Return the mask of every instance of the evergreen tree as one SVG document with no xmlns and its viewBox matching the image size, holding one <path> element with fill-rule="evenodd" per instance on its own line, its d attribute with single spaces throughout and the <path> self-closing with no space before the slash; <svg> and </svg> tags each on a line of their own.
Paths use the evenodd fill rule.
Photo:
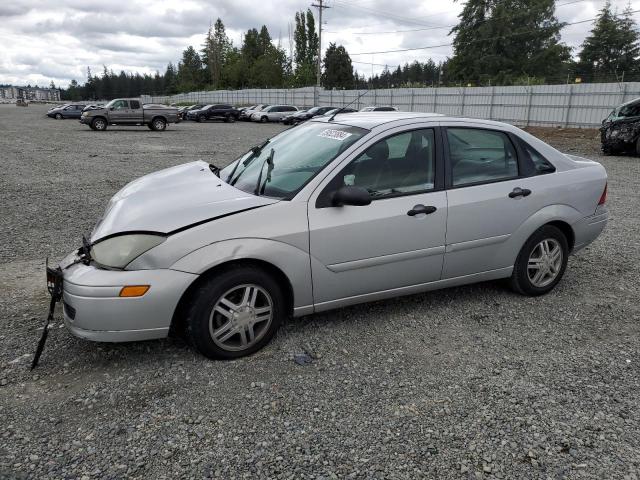
<svg viewBox="0 0 640 480">
<path fill-rule="evenodd" d="M 325 53 L 323 62 L 324 66 L 324 71 L 322 75 L 322 83 L 325 88 L 332 89 L 336 88 L 345 89 L 354 88 L 354 77 L 351 59 L 344 46 L 338 46 L 331 42 Z"/>
<path fill-rule="evenodd" d="M 623 71 L 627 74 L 636 73 L 640 67 L 638 58 L 640 53 L 639 37 L 629 6 L 620 17 L 611 12 L 611 5 L 608 0 L 603 7 L 594 23 L 593 29 L 582 45 L 582 49 L 579 55 L 580 59 L 577 68 L 577 73 L 595 79 L 599 77 L 605 80 L 612 75 L 620 76 Z"/>
<path fill-rule="evenodd" d="M 222 20 L 218 17 L 213 28 L 210 27 L 206 37 L 204 47 L 202 51 L 202 62 L 206 69 L 206 81 L 209 82 L 214 89 L 223 87 L 223 72 L 230 52 L 232 48 L 232 44 L 228 37 Z"/>
<path fill-rule="evenodd" d="M 561 74 L 570 58 L 570 49 L 560 42 L 560 31 L 563 26 L 555 17 L 554 0 L 468 0 L 459 16 L 460 22 L 450 31 L 456 35 L 453 43 L 454 53 L 450 66 L 451 73 L 454 78 L 465 82 L 480 83 L 487 79 L 507 84 L 522 76 L 543 77 Z"/>
<path fill-rule="evenodd" d="M 200 57 L 193 47 L 189 46 L 183 52 L 182 59 L 178 66 L 178 72 L 177 76 L 178 80 L 178 86 L 180 91 L 185 92 L 196 90 L 203 84 L 202 79 L 202 63 Z"/>
</svg>

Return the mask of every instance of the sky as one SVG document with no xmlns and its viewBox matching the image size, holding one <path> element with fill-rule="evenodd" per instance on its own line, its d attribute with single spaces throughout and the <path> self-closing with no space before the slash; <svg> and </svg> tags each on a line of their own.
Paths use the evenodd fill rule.
<svg viewBox="0 0 640 480">
<path fill-rule="evenodd" d="M 313 0 L 113 0 L 99 2 L 88 0 L 0 0 L 0 83 L 47 86 L 52 80 L 57 86 L 66 87 L 73 78 L 83 84 L 88 66 L 95 73 L 101 72 L 104 65 L 116 72 L 121 71 L 147 73 L 164 72 L 169 61 L 177 63 L 183 50 L 190 44 L 199 50 L 209 25 L 219 17 L 223 20 L 230 38 L 237 47 L 247 29 L 266 25 L 274 40 L 289 50 L 289 31 L 293 26 L 295 12 L 309 7 Z M 343 45 L 351 55 L 356 70 L 365 76 L 380 73 L 386 64 L 391 68 L 415 60 L 423 62 L 431 58 L 437 62 L 452 55 L 450 27 L 456 23 L 464 1 L 442 0 L 324 0 L 329 8 L 323 11 L 323 52 L 331 41 Z M 570 23 L 593 18 L 604 4 L 604 0 L 556 0 L 556 14 L 561 21 Z M 570 46 L 578 48 L 591 28 L 591 22 L 566 27 L 562 32 L 562 40 Z M 393 53 L 369 53 L 429 46 L 443 45 L 435 48 Z M 629 0 L 612 0 L 612 6 L 622 12 Z M 632 0 L 632 10 L 640 10 L 640 0 Z M 640 22 L 640 13 L 633 16 Z"/>
</svg>

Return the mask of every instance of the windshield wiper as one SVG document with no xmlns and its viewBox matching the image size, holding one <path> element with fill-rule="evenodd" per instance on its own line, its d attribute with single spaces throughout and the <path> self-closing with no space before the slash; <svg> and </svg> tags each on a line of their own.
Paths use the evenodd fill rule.
<svg viewBox="0 0 640 480">
<path fill-rule="evenodd" d="M 227 178 L 225 182 L 229 183 L 236 171 L 241 162 L 244 165 L 245 168 L 254 158 L 260 154 L 262 150 L 270 141 L 268 138 L 266 141 L 259 145 L 253 147 L 248 151 L 252 152 L 250 156 L 242 162 L 241 161 L 241 158 L 238 159 L 234 167 Z M 236 182 L 234 181 L 229 184 L 232 185 Z"/>
<path fill-rule="evenodd" d="M 210 169 L 212 173 L 219 177 L 220 175 L 220 171 L 221 169 L 213 164 L 210 163 L 209 165 L 209 169 Z"/>
<path fill-rule="evenodd" d="M 273 160 L 275 152 L 273 148 L 272 148 L 269 155 L 262 164 L 260 168 L 258 179 L 254 189 L 254 194 L 259 196 L 259 195 L 263 194 L 266 187 L 266 183 L 271 180 L 271 172 L 273 169 L 274 164 Z M 261 189 L 262 174 L 265 164 L 269 164 L 268 170 L 267 177 L 264 184 Z"/>
</svg>

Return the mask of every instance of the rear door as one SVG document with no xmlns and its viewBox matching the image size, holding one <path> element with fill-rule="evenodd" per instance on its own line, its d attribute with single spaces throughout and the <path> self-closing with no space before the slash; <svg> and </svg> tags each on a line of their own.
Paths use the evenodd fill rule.
<svg viewBox="0 0 640 480">
<path fill-rule="evenodd" d="M 129 100 L 129 114 L 128 118 L 131 123 L 139 123 L 143 121 L 143 110 L 140 101 L 136 100 Z"/>
<path fill-rule="evenodd" d="M 505 253 L 505 244 L 520 225 L 543 206 L 544 199 L 541 191 L 537 191 L 531 176 L 531 170 L 519 148 L 517 138 L 511 134 L 497 129 L 450 125 L 442 129 L 446 156 L 446 178 L 448 202 L 448 212 L 445 256 L 443 270 L 443 279 L 459 277 L 512 266 L 515 259 Z"/>
</svg>

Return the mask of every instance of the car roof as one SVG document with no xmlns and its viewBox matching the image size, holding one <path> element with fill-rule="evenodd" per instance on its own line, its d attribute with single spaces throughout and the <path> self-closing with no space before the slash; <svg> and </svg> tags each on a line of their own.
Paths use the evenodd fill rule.
<svg viewBox="0 0 640 480">
<path fill-rule="evenodd" d="M 435 117 L 439 119 L 443 117 L 441 114 L 433 113 L 405 112 L 392 111 L 388 112 L 354 112 L 342 115 L 338 113 L 333 121 L 340 123 L 360 128 L 371 129 L 380 125 L 396 121 L 407 120 L 429 120 Z M 329 118 L 320 117 L 317 121 L 323 121 L 328 122 Z"/>
<path fill-rule="evenodd" d="M 513 131 L 514 127 L 505 123 L 494 121 L 475 118 L 468 118 L 451 116 L 435 113 L 407 112 L 396 111 L 382 112 L 357 112 L 345 114 L 338 113 L 331 123 L 339 124 L 367 129 L 371 130 L 382 125 L 396 123 L 398 126 L 413 122 L 452 122 L 456 123 L 461 122 L 471 123 L 488 126 L 498 127 L 503 130 L 508 130 Z M 330 115 L 325 115 L 320 117 L 315 117 L 310 121 L 329 123 Z"/>
</svg>

